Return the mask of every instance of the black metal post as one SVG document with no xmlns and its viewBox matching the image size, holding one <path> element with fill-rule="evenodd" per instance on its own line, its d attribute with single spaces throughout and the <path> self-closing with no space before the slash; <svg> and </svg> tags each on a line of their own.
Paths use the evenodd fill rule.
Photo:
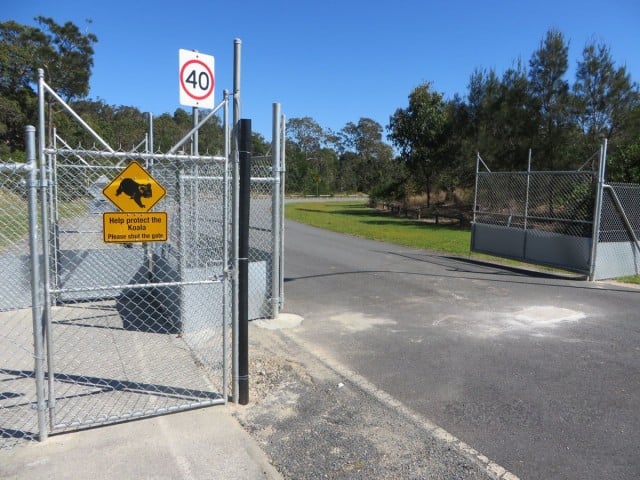
<svg viewBox="0 0 640 480">
<path fill-rule="evenodd" d="M 238 399 L 241 406 L 249 403 L 249 367 L 248 344 L 248 291 L 249 243 L 250 201 L 251 153 L 252 146 L 251 137 L 251 119 L 241 119 L 239 127 L 239 177 L 240 182 L 239 189 L 239 243 L 238 247 L 239 289 L 238 322 L 238 337 L 239 341 L 238 352 L 239 359 L 238 378 Z"/>
</svg>

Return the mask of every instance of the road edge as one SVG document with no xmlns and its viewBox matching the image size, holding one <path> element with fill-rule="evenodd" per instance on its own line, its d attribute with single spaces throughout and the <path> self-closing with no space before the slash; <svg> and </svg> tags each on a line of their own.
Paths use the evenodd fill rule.
<svg viewBox="0 0 640 480">
<path fill-rule="evenodd" d="M 290 329 L 283 329 L 279 332 L 299 347 L 305 350 L 328 368 L 344 378 L 348 378 L 355 386 L 379 401 L 394 408 L 405 417 L 429 433 L 436 439 L 448 445 L 492 476 L 497 480 L 521 480 L 518 476 L 509 471 L 466 443 L 411 409 L 395 398 L 377 387 L 366 379 L 339 362 L 333 359 L 323 350 L 302 339 Z"/>
</svg>

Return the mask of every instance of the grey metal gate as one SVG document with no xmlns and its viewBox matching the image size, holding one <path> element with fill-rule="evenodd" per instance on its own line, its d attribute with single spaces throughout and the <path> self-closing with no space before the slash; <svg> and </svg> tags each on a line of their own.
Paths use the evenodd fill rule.
<svg viewBox="0 0 640 480">
<path fill-rule="evenodd" d="M 230 234 L 231 230 L 231 200 L 228 144 L 222 156 L 193 155 L 171 151 L 167 154 L 114 151 L 69 108 L 39 76 L 40 104 L 45 93 L 93 134 L 101 148 L 73 149 L 44 134 L 44 108 L 41 112 L 37 160 L 33 126 L 29 132 L 27 165 L 3 165 L 0 169 L 0 239 L 0 264 L 11 280 L 4 280 L 0 314 L 0 446 L 8 446 L 22 438 L 46 438 L 48 433 L 226 402 L 228 396 L 231 334 Z M 167 192 L 146 215 L 144 223 L 166 214 L 166 239 L 106 241 L 106 213 L 119 211 L 102 195 L 103 188 L 134 160 Z M 140 217 L 130 225 L 127 215 L 123 232 L 141 233 L 146 228 Z M 144 203 L 147 194 L 123 191 L 123 201 Z M 211 114 L 229 104 L 226 98 Z M 225 122 L 225 138 L 229 138 L 229 125 Z"/>
<path fill-rule="evenodd" d="M 599 168 L 593 170 L 536 172 L 529 169 L 525 172 L 491 172 L 478 153 L 471 244 L 470 250 L 584 273 L 592 280 L 639 274 L 640 268 L 640 210 L 637 206 L 640 195 L 640 185 L 605 183 L 606 141 L 585 165 L 595 164 Z M 487 171 L 480 171 L 481 163 Z"/>
<path fill-rule="evenodd" d="M 602 198 L 600 211 L 601 215 L 598 225 L 597 245 L 594 254 L 592 279 L 596 280 L 640 274 L 640 184 L 612 183 L 601 185 Z"/>
</svg>

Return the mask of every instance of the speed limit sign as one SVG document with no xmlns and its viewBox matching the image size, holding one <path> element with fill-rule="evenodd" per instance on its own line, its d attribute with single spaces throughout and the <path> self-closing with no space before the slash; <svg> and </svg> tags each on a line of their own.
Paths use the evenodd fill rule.
<svg viewBox="0 0 640 480">
<path fill-rule="evenodd" d="M 206 55 L 198 52 L 181 49 L 179 51 L 179 76 L 180 104 L 186 106 L 198 107 L 214 109 L 214 88 L 215 84 L 214 67 L 214 57 L 210 55 Z"/>
</svg>

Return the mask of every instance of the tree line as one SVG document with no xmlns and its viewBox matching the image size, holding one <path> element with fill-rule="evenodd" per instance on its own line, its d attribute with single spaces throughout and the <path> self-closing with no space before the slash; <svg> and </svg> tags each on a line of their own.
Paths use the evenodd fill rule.
<svg viewBox="0 0 640 480">
<path fill-rule="evenodd" d="M 527 63 L 519 60 L 502 73 L 480 67 L 471 73 L 466 94 L 447 99 L 428 82 L 418 85 L 408 95 L 408 104 L 392 113 L 386 127 L 367 117 L 348 123 L 338 132 L 323 128 L 311 116 L 288 119 L 286 132 L 287 192 L 314 195 L 363 191 L 381 199 L 404 199 L 413 195 L 441 190 L 454 199 L 455 193 L 473 186 L 476 152 L 480 152 L 493 171 L 525 170 L 531 150 L 534 170 L 577 169 L 585 164 L 606 138 L 609 144 L 607 174 L 609 181 L 640 182 L 640 92 L 624 66 L 617 66 L 608 45 L 595 41 L 587 43 L 577 64 L 574 81 L 569 83 L 569 45 L 562 32 L 554 29 L 548 31 Z M 37 103 L 35 89 L 37 68 L 44 68 L 46 80 L 111 146 L 128 150 L 143 141 L 148 130 L 148 116 L 133 106 L 118 106 L 87 98 L 97 36 L 82 31 L 70 21 L 60 26 L 50 18 L 36 17 L 37 26 L 22 25 L 12 21 L 0 23 L 0 158 L 23 158 L 23 125 L 36 123 Z M 155 151 L 166 151 L 192 128 L 191 114 L 179 108 L 173 114 L 165 113 L 154 118 Z M 51 125 L 69 145 L 91 146 L 95 141 L 54 104 L 48 106 Z M 220 154 L 223 143 L 222 125 L 216 116 L 200 132 L 200 152 Z M 253 133 L 254 154 L 265 154 L 270 146 L 261 135 Z"/>
<path fill-rule="evenodd" d="M 547 32 L 527 64 L 519 60 L 501 74 L 492 69 L 477 69 L 471 74 L 466 95 L 447 99 L 427 82 L 416 87 L 408 94 L 408 106 L 395 110 L 386 127 L 386 137 L 394 148 L 384 143 L 382 127 L 371 119 L 363 118 L 355 124 L 350 122 L 338 134 L 323 129 L 309 118 L 290 120 L 288 127 L 288 182 L 292 189 L 308 193 L 352 190 L 365 191 L 378 198 L 399 200 L 427 192 L 427 202 L 434 190 L 444 192 L 452 199 L 457 189 L 468 189 L 473 186 L 478 151 L 494 171 L 521 171 L 527 169 L 531 151 L 533 170 L 570 170 L 582 168 L 595 168 L 594 155 L 606 138 L 608 143 L 607 180 L 640 183 L 640 91 L 624 66 L 617 66 L 607 45 L 593 41 L 587 44 L 578 63 L 573 84 L 567 78 L 569 67 L 569 45 L 561 31 L 552 29 Z"/>
</svg>

